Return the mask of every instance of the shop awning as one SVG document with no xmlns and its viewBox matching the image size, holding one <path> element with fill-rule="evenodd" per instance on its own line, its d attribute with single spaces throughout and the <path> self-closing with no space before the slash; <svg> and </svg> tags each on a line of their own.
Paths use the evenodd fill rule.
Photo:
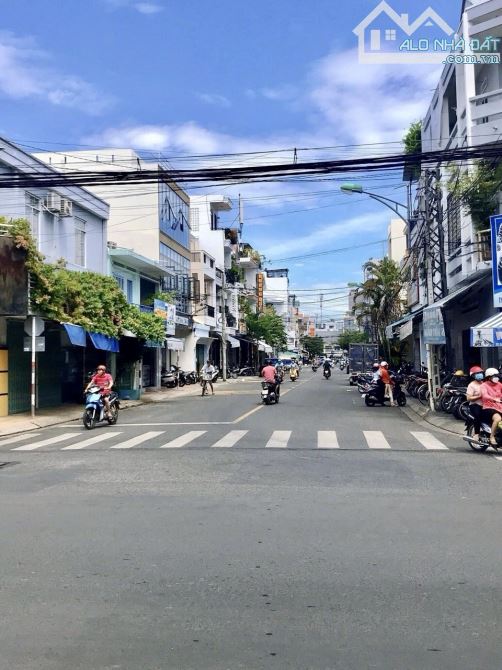
<svg viewBox="0 0 502 670">
<path fill-rule="evenodd" d="M 171 338 L 167 338 L 166 342 L 167 346 L 167 349 L 177 351 L 183 351 L 184 349 L 185 340 L 180 338 L 169 337 Z"/>
<path fill-rule="evenodd" d="M 95 348 L 100 350 L 119 353 L 119 343 L 117 339 L 110 337 L 100 333 L 88 333 Z"/>
<path fill-rule="evenodd" d="M 259 340 L 261 341 L 258 341 L 258 350 L 269 354 L 273 352 L 273 348 L 263 341 Z M 284 353 L 280 355 L 284 356 Z"/>
<path fill-rule="evenodd" d="M 431 309 L 439 307 L 443 308 L 456 299 L 460 297 L 467 292 L 477 287 L 482 283 L 486 281 L 488 275 L 483 275 L 482 277 L 478 277 L 470 282 L 465 284 L 462 286 L 457 288 L 452 291 L 446 296 L 440 300 L 435 302 L 424 309 Z"/>
<path fill-rule="evenodd" d="M 397 337 L 400 333 L 400 327 L 405 324 L 412 320 L 413 316 L 412 314 L 408 314 L 400 319 L 388 325 L 385 330 L 386 335 L 387 339 L 392 339 L 393 337 Z"/>
<path fill-rule="evenodd" d="M 196 344 L 200 344 L 209 345 L 217 338 L 206 336 L 208 337 L 199 337 L 196 342 Z"/>
<path fill-rule="evenodd" d="M 72 345 L 77 346 L 86 347 L 86 332 L 84 328 L 80 326 L 72 324 L 66 323 L 62 323 L 64 328 Z"/>
<path fill-rule="evenodd" d="M 478 324 L 470 329 L 471 341 L 471 347 L 497 347 L 502 346 L 502 312 L 499 312 Z"/>
<path fill-rule="evenodd" d="M 231 336 L 227 336 L 226 341 L 231 344 L 231 348 L 236 348 L 240 347 L 240 341 L 235 338 Z"/>
</svg>

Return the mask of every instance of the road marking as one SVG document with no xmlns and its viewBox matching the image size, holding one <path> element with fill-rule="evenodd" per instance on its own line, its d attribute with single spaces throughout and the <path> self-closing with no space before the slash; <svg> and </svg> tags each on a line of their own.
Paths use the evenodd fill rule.
<svg viewBox="0 0 502 670">
<path fill-rule="evenodd" d="M 389 449 L 391 448 L 384 435 L 381 431 L 363 431 L 365 438 L 370 449 Z"/>
<path fill-rule="evenodd" d="M 119 426 L 147 427 L 158 426 L 180 426 L 203 425 L 232 425 L 234 421 L 198 421 L 193 422 L 160 422 L 138 423 L 127 423 L 121 422 Z M 72 424 L 52 426 L 55 428 L 79 428 L 79 426 L 74 423 Z"/>
<path fill-rule="evenodd" d="M 116 436 L 120 436 L 123 432 L 103 432 L 95 435 L 94 436 L 80 442 L 78 442 L 62 448 L 62 450 L 78 450 L 98 443 Z"/>
<path fill-rule="evenodd" d="M 64 434 L 46 439 L 35 442 L 28 445 L 24 445 L 13 449 L 10 451 L 29 451 L 37 449 L 46 446 L 58 443 L 75 437 L 74 433 L 64 433 Z"/>
<path fill-rule="evenodd" d="M 239 423 L 264 407 L 264 405 L 260 405 L 248 411 L 240 416 L 232 422 L 231 423 L 235 424 Z"/>
<path fill-rule="evenodd" d="M 430 450 L 448 450 L 448 448 L 433 435 L 428 432 L 416 432 L 410 431 L 411 435 L 427 449 Z"/>
<path fill-rule="evenodd" d="M 318 431 L 318 449 L 334 449 L 339 447 L 336 431 Z"/>
<path fill-rule="evenodd" d="M 238 441 L 248 433 L 248 430 L 234 430 L 231 431 L 214 444 L 211 446 L 214 447 L 229 448 L 234 446 Z"/>
<path fill-rule="evenodd" d="M 4 445 L 12 444 L 25 440 L 29 439 L 31 437 L 35 437 L 40 435 L 40 433 L 29 433 L 27 434 L 14 436 L 7 439 L 2 439 L 0 443 L 0 447 Z"/>
<path fill-rule="evenodd" d="M 288 446 L 288 442 L 292 431 L 273 431 L 272 435 L 266 445 L 266 448 L 285 448 Z"/>
<path fill-rule="evenodd" d="M 109 448 L 114 449 L 128 449 L 138 445 L 146 441 L 154 438 L 164 433 L 164 431 L 150 431 L 145 433 L 138 435 L 126 441 L 116 445 L 113 445 Z"/>
<path fill-rule="evenodd" d="M 161 446 L 160 448 L 178 448 L 182 447 L 191 442 L 202 435 L 206 434 L 206 431 L 189 431 L 189 432 L 179 437 L 174 439 L 167 443 Z"/>
</svg>

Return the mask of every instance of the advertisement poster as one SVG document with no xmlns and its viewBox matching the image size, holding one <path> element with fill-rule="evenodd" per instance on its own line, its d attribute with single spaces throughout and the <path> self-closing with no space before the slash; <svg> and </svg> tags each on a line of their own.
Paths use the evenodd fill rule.
<svg viewBox="0 0 502 670">
<path fill-rule="evenodd" d="M 432 306 L 425 309 L 423 313 L 423 341 L 427 344 L 445 344 L 446 340 L 442 310 L 441 307 L 435 306 L 437 307 Z"/>
<path fill-rule="evenodd" d="M 493 296 L 493 303 L 495 308 L 502 308 L 502 215 L 498 214 L 490 217 L 491 237 L 492 259 L 492 274 Z"/>
</svg>

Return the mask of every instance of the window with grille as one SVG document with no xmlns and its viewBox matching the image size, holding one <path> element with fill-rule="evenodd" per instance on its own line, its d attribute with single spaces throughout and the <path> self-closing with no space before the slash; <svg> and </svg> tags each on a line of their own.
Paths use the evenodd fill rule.
<svg viewBox="0 0 502 670">
<path fill-rule="evenodd" d="M 39 241 L 40 233 L 40 203 L 39 199 L 27 193 L 26 198 L 26 203 L 25 207 L 26 213 L 26 217 L 30 224 L 32 234 L 34 238 L 38 248 L 40 248 L 40 239 Z"/>
<path fill-rule="evenodd" d="M 458 198 L 450 194 L 447 199 L 447 211 L 448 233 L 448 250 L 450 254 L 457 250 L 461 245 L 461 231 L 460 208 L 460 204 Z"/>
<path fill-rule="evenodd" d="M 199 208 L 195 208 L 191 207 L 189 212 L 190 220 L 190 226 L 192 233 L 196 233 L 199 232 Z"/>
<path fill-rule="evenodd" d="M 75 217 L 75 264 L 80 266 L 85 267 L 86 261 L 86 224 L 84 220 Z"/>
</svg>

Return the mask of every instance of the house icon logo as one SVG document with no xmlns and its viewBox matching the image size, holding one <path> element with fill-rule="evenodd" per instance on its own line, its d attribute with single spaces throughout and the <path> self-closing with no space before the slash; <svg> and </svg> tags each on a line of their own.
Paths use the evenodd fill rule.
<svg viewBox="0 0 502 670">
<path fill-rule="evenodd" d="M 454 41 L 454 30 L 430 6 L 426 9 L 410 24 L 408 14 L 398 14 L 385 0 L 381 1 L 356 27 L 353 32 L 358 36 L 358 54 L 360 63 L 382 64 L 411 63 L 442 63 L 446 55 L 452 50 Z"/>
</svg>

